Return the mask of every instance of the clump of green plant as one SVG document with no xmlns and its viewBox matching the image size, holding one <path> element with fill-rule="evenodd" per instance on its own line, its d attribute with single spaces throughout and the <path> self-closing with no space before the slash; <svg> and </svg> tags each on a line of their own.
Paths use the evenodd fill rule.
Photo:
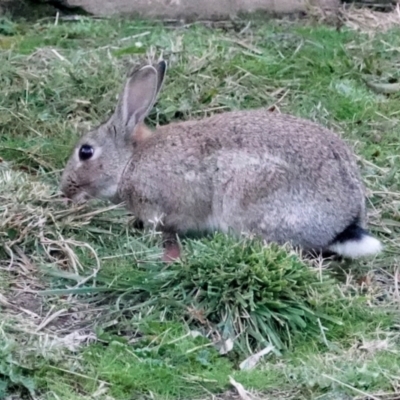
<svg viewBox="0 0 400 400">
<path fill-rule="evenodd" d="M 26 368 L 20 364 L 19 360 L 14 359 L 13 353 L 14 349 L 17 345 L 15 342 L 8 340 L 2 333 L 0 336 L 0 398 L 3 399 L 12 391 L 16 391 L 16 390 L 28 393 L 33 394 L 35 387 L 35 382 L 29 375 Z"/>
<path fill-rule="evenodd" d="M 302 336 L 320 334 L 318 318 L 326 318 L 318 312 L 318 302 L 312 299 L 314 290 L 320 294 L 333 288 L 332 281 L 325 277 L 320 278 L 315 270 L 296 254 L 276 245 L 265 246 L 261 241 L 246 239 L 238 240 L 228 235 L 216 234 L 207 238 L 185 241 L 183 260 L 166 267 L 161 264 L 138 265 L 130 277 L 123 277 L 115 279 L 115 275 L 104 281 L 110 284 L 109 289 L 123 292 L 118 301 L 120 309 L 143 310 L 144 306 L 154 307 L 166 315 L 176 318 L 178 314 L 199 328 L 218 331 L 226 339 L 230 338 L 236 341 L 242 350 L 249 349 L 254 350 L 270 343 L 280 349 L 290 344 L 292 335 L 301 330 Z"/>
<path fill-rule="evenodd" d="M 16 24 L 7 18 L 3 17 L 0 17 L 0 35 L 8 36 L 12 36 L 16 34 Z"/>
<path fill-rule="evenodd" d="M 310 333 L 315 332 L 319 315 L 310 303 L 310 289 L 318 287 L 319 291 L 326 290 L 327 283 L 325 279 L 321 282 L 315 271 L 293 252 L 289 254 L 284 248 L 274 245 L 266 246 L 259 240 L 242 240 L 238 241 L 231 237 L 218 234 L 203 241 L 192 241 L 187 243 L 188 261 L 182 265 L 177 264 L 170 270 L 170 276 L 165 278 L 165 282 L 159 289 L 160 301 L 166 304 L 172 299 L 201 313 L 206 321 L 217 327 L 228 337 L 242 337 L 250 347 L 264 346 L 269 342 L 280 348 L 290 341 L 290 336 L 299 330 Z"/>
</svg>

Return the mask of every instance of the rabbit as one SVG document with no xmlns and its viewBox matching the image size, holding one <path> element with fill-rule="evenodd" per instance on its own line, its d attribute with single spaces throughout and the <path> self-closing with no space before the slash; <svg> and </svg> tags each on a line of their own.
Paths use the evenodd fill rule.
<svg viewBox="0 0 400 400">
<path fill-rule="evenodd" d="M 239 235 L 245 233 L 259 236 L 267 243 L 290 244 L 307 252 L 327 253 L 351 259 L 378 254 L 383 248 L 381 242 L 367 231 L 366 222 L 365 189 L 354 156 L 343 140 L 332 131 L 311 121 L 293 116 L 272 112 L 265 108 L 221 113 L 202 119 L 173 123 L 151 130 L 144 125 L 144 120 L 152 108 L 163 83 L 167 67 L 165 60 L 135 68 L 128 76 L 114 112 L 106 122 L 84 135 L 77 144 L 62 174 L 60 188 L 64 195 L 75 201 L 84 201 L 93 198 L 107 199 L 116 204 L 125 202 L 126 206 L 145 226 L 156 225 L 163 233 L 165 242 L 169 244 L 173 260 L 179 257 L 176 238 L 188 232 L 230 232 Z"/>
</svg>

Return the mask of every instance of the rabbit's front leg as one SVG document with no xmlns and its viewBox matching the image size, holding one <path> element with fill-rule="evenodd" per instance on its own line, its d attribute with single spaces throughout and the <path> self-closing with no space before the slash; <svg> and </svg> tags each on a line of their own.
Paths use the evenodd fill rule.
<svg viewBox="0 0 400 400">
<path fill-rule="evenodd" d="M 180 247 L 178 242 L 176 233 L 174 232 L 168 231 L 164 231 L 162 235 L 163 244 L 164 250 L 163 254 L 162 261 L 166 263 L 172 263 L 176 261 L 180 258 Z"/>
</svg>

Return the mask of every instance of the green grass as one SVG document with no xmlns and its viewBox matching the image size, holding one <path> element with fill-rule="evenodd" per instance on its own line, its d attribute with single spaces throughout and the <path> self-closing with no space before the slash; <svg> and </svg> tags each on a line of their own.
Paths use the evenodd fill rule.
<svg viewBox="0 0 400 400">
<path fill-rule="evenodd" d="M 397 272 L 400 228 L 399 161 L 400 140 L 397 132 L 400 96 L 376 94 L 366 87 L 363 78 L 369 75 L 386 82 L 398 80 L 399 26 L 372 36 L 345 28 L 340 30 L 306 21 L 250 21 L 239 21 L 236 27 L 209 28 L 197 23 L 184 28 L 146 21 L 116 19 L 26 23 L 0 19 L 0 397 L 47 399 L 203 399 L 221 396 L 230 389 L 229 376 L 263 398 L 315 399 L 386 398 L 382 393 L 395 393 L 400 372 Z M 56 194 L 60 172 L 78 136 L 104 120 L 111 111 L 129 65 L 162 52 L 170 65 L 162 95 L 147 121 L 151 126 L 237 109 L 274 106 L 281 111 L 315 120 L 338 131 L 360 156 L 360 167 L 367 186 L 371 230 L 383 240 L 386 249 L 377 259 L 350 263 L 306 260 L 288 248 L 264 247 L 256 240 L 236 239 L 218 234 L 203 238 L 183 238 L 183 261 L 166 268 L 160 262 L 160 234 L 137 231 L 123 209 L 98 202 L 78 207 L 64 205 Z M 240 364 L 251 354 L 271 344 L 275 347 L 252 371 L 240 370 Z M 231 340 L 234 346 L 226 355 L 218 351 Z"/>
</svg>

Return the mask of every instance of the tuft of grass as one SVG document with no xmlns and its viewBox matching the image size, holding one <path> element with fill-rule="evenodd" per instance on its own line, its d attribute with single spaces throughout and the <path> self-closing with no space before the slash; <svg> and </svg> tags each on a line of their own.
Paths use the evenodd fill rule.
<svg viewBox="0 0 400 400">
<path fill-rule="evenodd" d="M 119 276 L 116 280 L 114 272 L 105 282 L 103 277 L 99 277 L 99 283 L 106 283 L 110 291 L 121 292 L 120 307 L 126 309 L 125 302 L 136 305 L 131 310 L 139 310 L 145 307 L 154 307 L 170 318 L 177 315 L 194 321 L 205 329 L 215 329 L 220 332 L 224 339 L 234 339 L 242 353 L 259 350 L 271 343 L 280 350 L 289 344 L 293 335 L 299 334 L 303 337 L 320 336 L 319 319 L 325 322 L 329 317 L 321 314 L 316 306 L 310 302 L 310 294 L 314 291 L 319 292 L 321 296 L 335 296 L 331 289 L 334 282 L 324 275 L 322 278 L 296 254 L 274 245 L 268 246 L 257 240 L 238 240 L 222 234 L 216 234 L 201 240 L 184 241 L 185 256 L 182 263 L 175 263 L 166 269 L 162 264 L 153 264 L 137 265 L 134 274 L 129 277 Z"/>
</svg>

